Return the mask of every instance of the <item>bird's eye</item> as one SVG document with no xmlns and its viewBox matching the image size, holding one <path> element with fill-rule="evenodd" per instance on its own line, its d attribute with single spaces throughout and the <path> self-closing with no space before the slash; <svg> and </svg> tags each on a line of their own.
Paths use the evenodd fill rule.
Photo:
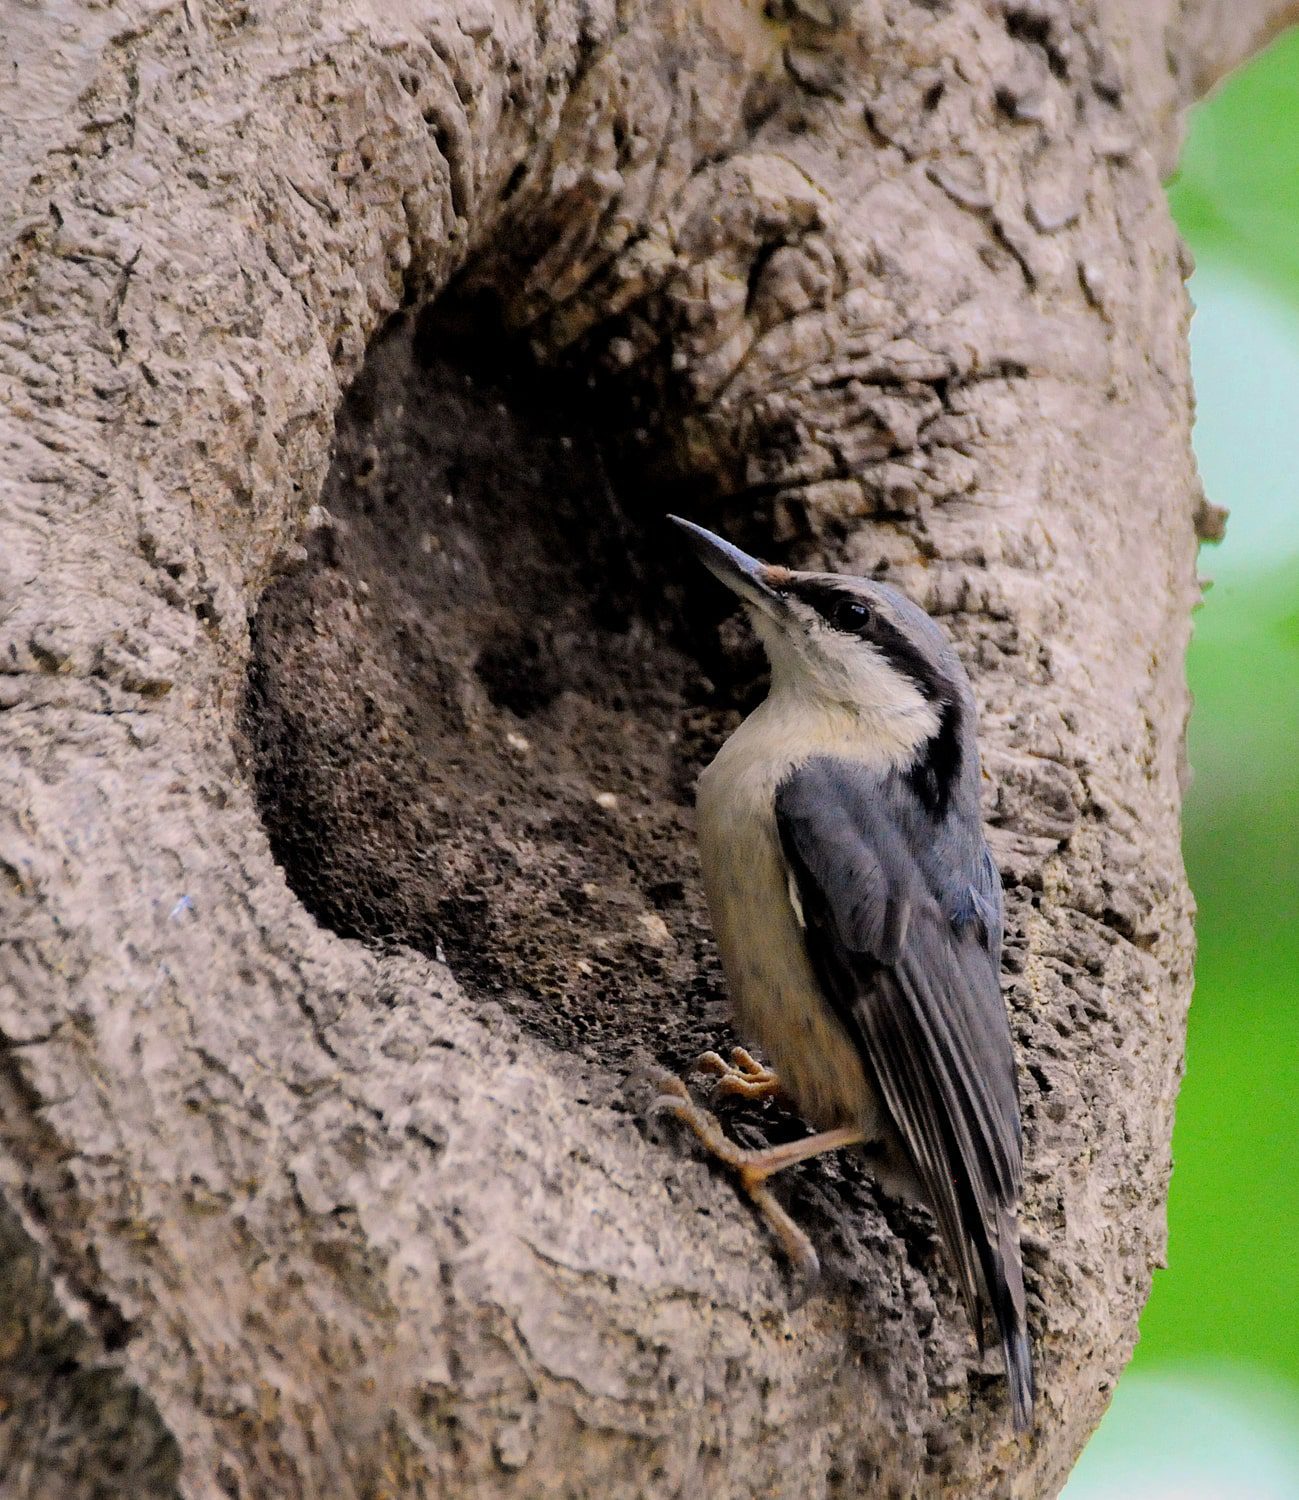
<svg viewBox="0 0 1299 1500">
<path fill-rule="evenodd" d="M 870 611 L 867 605 L 857 599 L 840 599 L 834 606 L 830 616 L 830 621 L 834 628 L 845 632 L 854 633 L 858 632 L 866 625 L 870 618 Z"/>
</svg>

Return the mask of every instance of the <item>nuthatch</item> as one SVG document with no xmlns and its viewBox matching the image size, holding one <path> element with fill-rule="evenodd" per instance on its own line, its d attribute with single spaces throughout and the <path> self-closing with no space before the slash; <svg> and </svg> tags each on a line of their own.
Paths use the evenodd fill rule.
<svg viewBox="0 0 1299 1500">
<path fill-rule="evenodd" d="M 674 1078 L 655 1107 L 681 1118 L 715 1154 L 732 1167 L 794 1262 L 815 1275 L 818 1262 L 809 1240 L 771 1195 L 766 1180 L 786 1166 L 840 1146 L 866 1145 L 884 1187 L 929 1205 L 980 1343 L 989 1306 L 1002 1342 L 1015 1426 L 1030 1425 L 1034 1393 L 1018 1222 L 1023 1176 L 1020 1120 L 1009 1025 L 999 985 L 1003 919 L 1000 879 L 982 834 L 975 704 L 967 676 L 948 638 L 928 615 L 892 587 L 860 578 L 792 571 L 764 564 L 702 528 L 674 517 L 704 564 L 741 599 L 771 663 L 770 693 L 721 748 L 698 782 L 698 836 L 706 894 L 738 1026 L 775 1064 L 771 1071 L 737 1048 L 730 1066 L 712 1053 L 700 1061 L 722 1075 L 720 1091 L 751 1096 L 783 1092 L 819 1133 L 758 1152 L 738 1148 Z"/>
</svg>

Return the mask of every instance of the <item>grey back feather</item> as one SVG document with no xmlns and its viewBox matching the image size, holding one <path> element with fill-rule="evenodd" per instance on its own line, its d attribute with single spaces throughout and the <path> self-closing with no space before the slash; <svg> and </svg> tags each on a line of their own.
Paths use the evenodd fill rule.
<svg viewBox="0 0 1299 1500">
<path fill-rule="evenodd" d="M 982 1343 L 983 1308 L 990 1305 L 1004 1345 L 1017 1427 L 1028 1425 L 1033 1395 L 1016 1211 L 1022 1192 L 1022 1147 L 1013 1053 L 999 979 L 1002 926 L 1001 886 L 977 821 L 977 770 L 937 830 L 898 771 L 874 771 L 850 761 L 821 756 L 790 773 L 777 790 L 776 815 L 781 841 L 803 906 L 808 954 L 823 991 L 855 1042 L 918 1174 L 957 1272 L 958 1283 Z"/>
</svg>

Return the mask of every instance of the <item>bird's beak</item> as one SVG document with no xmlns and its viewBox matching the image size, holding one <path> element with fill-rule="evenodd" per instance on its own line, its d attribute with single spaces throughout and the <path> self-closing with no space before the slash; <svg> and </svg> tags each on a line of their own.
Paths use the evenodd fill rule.
<svg viewBox="0 0 1299 1500">
<path fill-rule="evenodd" d="M 778 589 L 789 577 L 787 569 L 770 566 L 744 552 L 708 530 L 678 516 L 669 516 L 670 520 L 684 531 L 692 548 L 702 563 L 728 588 L 745 602 L 770 615 L 775 615 L 784 603 Z"/>
</svg>

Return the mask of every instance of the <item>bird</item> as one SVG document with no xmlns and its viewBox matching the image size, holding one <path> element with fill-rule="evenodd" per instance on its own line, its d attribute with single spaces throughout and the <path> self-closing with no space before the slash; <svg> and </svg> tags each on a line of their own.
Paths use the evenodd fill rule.
<svg viewBox="0 0 1299 1500">
<path fill-rule="evenodd" d="M 755 1097 L 782 1094 L 816 1133 L 759 1151 L 740 1148 L 676 1075 L 663 1073 L 653 1111 L 677 1117 L 731 1169 L 794 1263 L 810 1280 L 820 1269 L 811 1241 L 771 1192 L 768 1179 L 789 1165 L 841 1147 L 864 1147 L 883 1190 L 929 1206 L 981 1349 L 989 1311 L 1001 1342 L 1014 1427 L 1022 1433 L 1032 1424 L 1035 1393 L 1018 1218 L 1023 1192 L 1022 1131 L 1009 1020 L 1000 987 L 1003 914 L 1001 880 L 982 831 L 975 701 L 969 679 L 948 636 L 927 613 L 898 590 L 877 580 L 768 565 L 692 521 L 672 516 L 700 561 L 741 601 L 770 663 L 770 689 L 698 778 L 697 835 L 705 893 L 738 1031 L 772 1062 L 769 1068 L 744 1047 L 704 1054 L 698 1066 L 719 1076 L 717 1092 Z"/>
</svg>

